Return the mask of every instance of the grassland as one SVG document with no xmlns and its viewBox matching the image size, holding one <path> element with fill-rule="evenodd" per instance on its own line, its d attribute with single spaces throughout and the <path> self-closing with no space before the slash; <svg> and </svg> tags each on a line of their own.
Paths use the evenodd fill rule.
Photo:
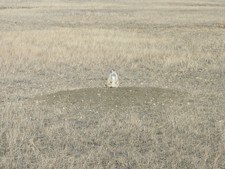
<svg viewBox="0 0 225 169">
<path fill-rule="evenodd" d="M 188 0 L 138 0 L 92 0 L 82 1 L 58 0 L 54 1 L 26 0 L 0 0 L 0 169 L 57 168 L 121 168 L 128 169 L 145 168 L 220 169 L 225 168 L 225 17 L 225 2 L 218 0 L 213 1 L 205 0 L 192 1 Z M 113 67 L 119 74 L 121 86 L 117 90 L 102 88 L 109 72 Z"/>
</svg>

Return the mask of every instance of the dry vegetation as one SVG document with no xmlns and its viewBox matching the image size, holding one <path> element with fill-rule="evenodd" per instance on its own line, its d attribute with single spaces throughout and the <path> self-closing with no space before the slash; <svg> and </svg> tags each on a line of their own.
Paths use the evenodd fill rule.
<svg viewBox="0 0 225 169">
<path fill-rule="evenodd" d="M 31 0 L 0 0 L 0 169 L 57 168 L 122 168 L 127 169 L 146 168 L 219 169 L 225 168 L 225 33 L 225 2 L 221 0 L 185 0 L 89 0 L 85 1 L 77 0 Z M 105 79 L 111 67 L 116 69 L 120 76 L 121 87 L 117 90 L 103 89 Z"/>
</svg>

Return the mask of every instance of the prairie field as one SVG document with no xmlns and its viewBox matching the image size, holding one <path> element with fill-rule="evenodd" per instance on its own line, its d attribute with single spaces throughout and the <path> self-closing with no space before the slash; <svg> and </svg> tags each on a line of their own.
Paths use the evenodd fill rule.
<svg viewBox="0 0 225 169">
<path fill-rule="evenodd" d="M 172 168 L 187 169 L 225 169 L 225 1 L 221 0 L 110 0 L 0 0 L 0 169 L 60 169 L 64 168 L 91 169 L 168 169 Z M 115 69 L 119 76 L 120 84 L 119 88 L 105 88 L 104 84 L 111 69 Z"/>
</svg>

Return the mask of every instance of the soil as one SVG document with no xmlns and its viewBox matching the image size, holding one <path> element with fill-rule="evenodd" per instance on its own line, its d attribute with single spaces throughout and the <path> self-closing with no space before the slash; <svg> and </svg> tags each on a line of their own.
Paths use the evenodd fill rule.
<svg viewBox="0 0 225 169">
<path fill-rule="evenodd" d="M 35 97 L 35 99 L 45 101 L 49 104 L 70 104 L 82 106 L 92 106 L 96 105 L 106 107 L 128 107 L 132 105 L 137 105 L 141 106 L 143 105 L 162 104 L 171 103 L 179 97 L 181 97 L 187 93 L 182 92 L 169 89 L 165 89 L 153 87 L 123 87 L 119 88 L 91 88 L 72 90 L 65 91 L 61 91 L 52 94 L 40 96 Z"/>
</svg>

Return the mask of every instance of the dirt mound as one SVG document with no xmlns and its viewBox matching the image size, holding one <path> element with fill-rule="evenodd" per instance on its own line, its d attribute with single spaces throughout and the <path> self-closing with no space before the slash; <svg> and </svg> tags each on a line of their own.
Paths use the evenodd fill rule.
<svg viewBox="0 0 225 169">
<path fill-rule="evenodd" d="M 35 100 L 42 101 L 46 102 L 47 104 L 54 105 L 70 105 L 77 106 L 85 108 L 86 107 L 97 107 L 112 108 L 114 107 L 119 108 L 123 108 L 133 106 L 159 105 L 163 105 L 174 102 L 177 98 L 181 98 L 186 93 L 169 89 L 165 89 L 152 87 L 122 87 L 120 88 L 90 88 L 74 90 L 66 91 L 60 91 L 56 93 L 36 97 Z"/>
</svg>

